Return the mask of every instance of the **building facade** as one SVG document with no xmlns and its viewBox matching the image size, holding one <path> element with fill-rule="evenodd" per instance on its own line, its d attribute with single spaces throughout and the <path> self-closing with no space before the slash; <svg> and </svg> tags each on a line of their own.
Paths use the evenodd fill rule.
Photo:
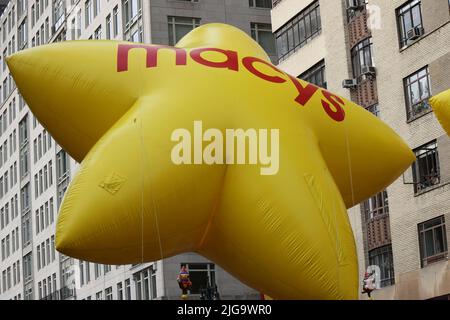
<svg viewBox="0 0 450 320">
<path fill-rule="evenodd" d="M 212 22 L 225 22 L 239 27 L 259 42 L 272 57 L 276 59 L 275 47 L 270 22 L 271 1 L 251 0 L 72 0 L 12 0 L 0 2 L 4 6 L 0 21 L 0 190 L 0 299 L 28 300 L 41 299 L 176 299 L 181 295 L 176 280 L 181 264 L 187 264 L 193 281 L 192 296 L 195 300 L 200 297 L 201 289 L 209 285 L 216 286 L 222 298 L 244 299 L 259 298 L 259 293 L 241 283 L 218 266 L 196 254 L 186 254 L 151 263 L 122 266 L 101 265 L 77 260 L 55 252 L 55 227 L 58 209 L 71 179 L 78 169 L 78 164 L 67 155 L 35 118 L 16 88 L 4 59 L 16 51 L 53 42 L 69 40 L 110 39 L 173 45 L 190 30 L 202 24 Z"/>
<path fill-rule="evenodd" d="M 402 137 L 416 154 L 417 160 L 407 172 L 384 191 L 348 211 L 357 245 L 361 283 L 365 271 L 375 271 L 380 289 L 375 292 L 375 299 L 450 299 L 450 265 L 448 261 L 448 240 L 450 236 L 450 190 L 449 186 L 450 148 L 450 139 L 440 126 L 428 103 L 430 97 L 450 88 L 450 1 L 446 0 L 338 0 L 334 1 L 316 0 L 273 0 L 272 27 L 276 38 L 279 67 L 289 73 L 328 89 L 356 102 L 383 120 Z"/>
</svg>

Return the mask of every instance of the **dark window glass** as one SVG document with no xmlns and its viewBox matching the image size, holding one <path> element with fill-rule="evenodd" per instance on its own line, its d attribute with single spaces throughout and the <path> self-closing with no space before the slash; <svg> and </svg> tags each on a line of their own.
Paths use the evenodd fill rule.
<svg viewBox="0 0 450 320">
<path fill-rule="evenodd" d="M 323 88 L 327 88 L 325 69 L 325 61 L 323 60 L 318 63 L 309 69 L 305 72 L 301 74 L 298 78 L 316 85 Z"/>
</svg>

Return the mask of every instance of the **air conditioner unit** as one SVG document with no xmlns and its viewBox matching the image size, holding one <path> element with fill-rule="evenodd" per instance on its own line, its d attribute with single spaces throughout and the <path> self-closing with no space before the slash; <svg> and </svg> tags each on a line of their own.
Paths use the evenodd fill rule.
<svg viewBox="0 0 450 320">
<path fill-rule="evenodd" d="M 366 5 L 365 4 L 364 0 L 347 0 L 347 10 L 357 10 L 362 8 Z"/>
<path fill-rule="evenodd" d="M 421 37 L 424 33 L 424 28 L 420 27 L 416 27 L 411 29 L 407 32 L 407 39 L 413 41 L 411 40 L 415 40 Z"/>
<path fill-rule="evenodd" d="M 361 74 L 364 75 L 372 76 L 376 76 L 376 68 L 372 66 L 362 66 L 361 70 Z"/>
<path fill-rule="evenodd" d="M 348 79 L 344 80 L 342 84 L 343 88 L 350 89 L 355 88 L 358 84 L 357 79 Z"/>
</svg>

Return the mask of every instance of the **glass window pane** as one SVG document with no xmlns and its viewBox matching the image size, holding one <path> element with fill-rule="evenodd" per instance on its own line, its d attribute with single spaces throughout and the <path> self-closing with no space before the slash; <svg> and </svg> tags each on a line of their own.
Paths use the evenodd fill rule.
<svg viewBox="0 0 450 320">
<path fill-rule="evenodd" d="M 442 227 L 439 227 L 435 229 L 435 244 L 434 242 L 435 248 L 435 252 L 436 254 L 441 253 L 445 251 L 444 240 L 444 236 L 443 232 L 445 232 Z"/>
<path fill-rule="evenodd" d="M 420 100 L 424 100 L 430 97 L 429 85 L 428 81 L 428 77 L 423 77 L 419 82 L 421 97 L 420 95 Z"/>
<path fill-rule="evenodd" d="M 410 89 L 411 101 L 412 105 L 417 104 L 420 100 L 420 95 L 418 82 L 413 82 L 415 83 L 411 84 Z"/>
<path fill-rule="evenodd" d="M 434 255 L 435 253 L 434 245 L 433 232 L 434 231 L 430 230 L 425 232 L 425 253 L 426 257 L 429 257 Z"/>
<path fill-rule="evenodd" d="M 412 10 L 412 24 L 414 27 L 418 26 L 422 24 L 421 21 L 420 5 L 416 5 Z"/>
</svg>

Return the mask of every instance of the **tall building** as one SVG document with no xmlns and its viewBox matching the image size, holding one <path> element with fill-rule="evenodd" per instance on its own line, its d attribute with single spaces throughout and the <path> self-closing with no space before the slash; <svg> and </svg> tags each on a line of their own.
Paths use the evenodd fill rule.
<svg viewBox="0 0 450 320">
<path fill-rule="evenodd" d="M 450 236 L 450 139 L 440 126 L 428 103 L 429 97 L 450 88 L 450 0 L 335 0 L 273 0 L 272 27 L 275 34 L 280 68 L 294 75 L 328 89 L 354 101 L 379 117 L 398 133 L 416 154 L 417 159 L 410 169 L 384 191 L 348 211 L 357 244 L 361 283 L 366 270 L 375 270 L 381 288 L 375 292 L 375 299 L 450 299 L 450 265 L 448 259 L 448 240 Z"/>
<path fill-rule="evenodd" d="M 225 22 L 236 26 L 245 31 L 260 43 L 272 57 L 276 59 L 274 40 L 270 23 L 271 1 L 251 0 L 88 0 L 10 0 L 0 18 L 0 40 L 1 44 L 0 69 L 0 236 L 1 245 L 0 276 L 0 299 L 178 299 L 180 295 L 176 280 L 181 264 L 187 264 L 193 282 L 192 297 L 197 300 L 203 287 L 216 285 L 222 298 L 259 298 L 259 293 L 242 284 L 218 266 L 196 254 L 186 254 L 155 262 L 123 266 L 102 265 L 81 261 L 62 255 L 55 251 L 55 239 L 54 235 L 58 209 L 71 179 L 77 171 L 78 164 L 69 157 L 38 122 L 29 109 L 17 89 L 5 63 L 5 58 L 16 51 L 52 42 L 83 39 L 121 39 L 138 42 L 165 44 L 173 44 L 195 27 L 208 22 Z"/>
</svg>

